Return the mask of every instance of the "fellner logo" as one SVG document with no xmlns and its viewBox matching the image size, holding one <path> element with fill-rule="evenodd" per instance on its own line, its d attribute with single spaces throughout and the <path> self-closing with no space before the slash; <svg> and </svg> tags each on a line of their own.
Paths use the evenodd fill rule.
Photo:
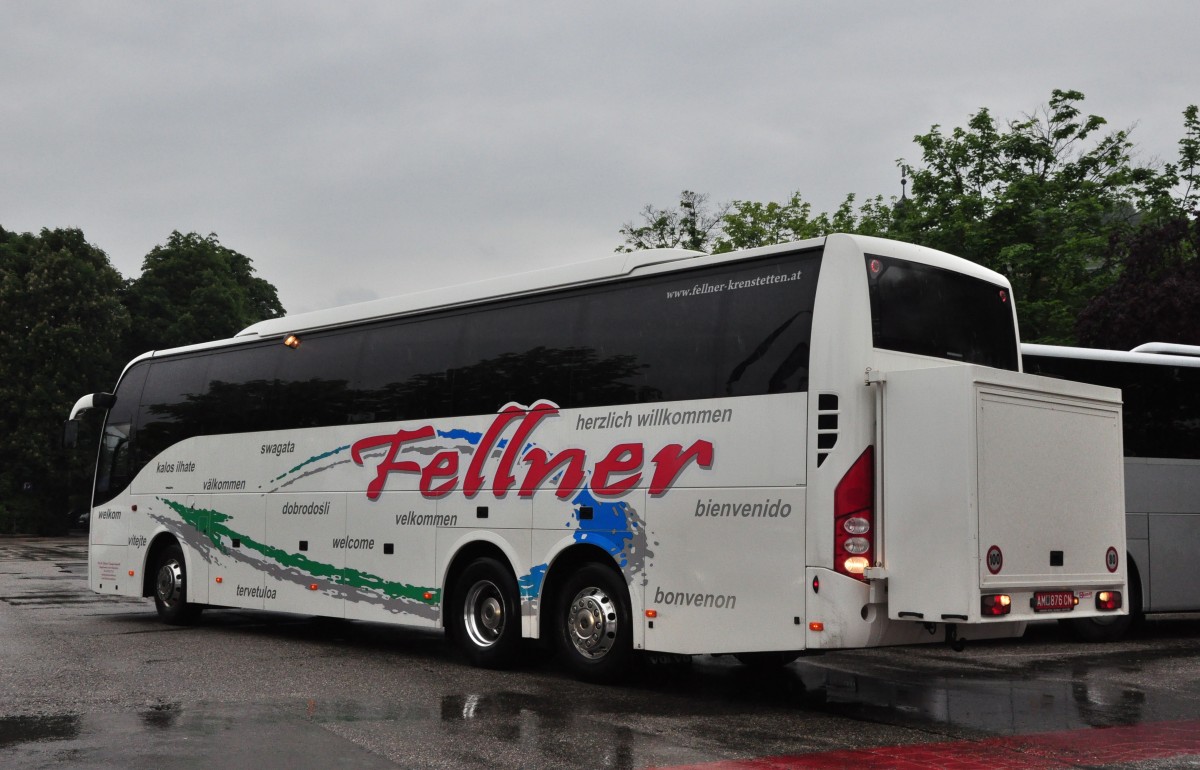
<svg viewBox="0 0 1200 770">
<path fill-rule="evenodd" d="M 530 447 L 535 429 L 545 419 L 560 414 L 557 404 L 541 399 L 528 408 L 511 403 L 500 411 L 475 448 L 465 473 L 461 477 L 463 494 L 468 498 L 474 497 L 489 482 L 484 467 L 487 458 L 504 447 L 491 485 L 493 496 L 504 497 L 516 484 L 520 498 L 530 498 L 543 483 L 557 481 L 556 497 L 568 499 L 579 491 L 585 481 L 587 466 L 591 465 L 591 492 L 598 497 L 619 497 L 642 482 L 647 450 L 644 444 L 632 442 L 617 444 L 601 459 L 590 463 L 583 448 L 565 448 L 553 455 L 538 446 Z M 451 493 L 460 482 L 459 452 L 455 449 L 440 451 L 423 465 L 420 459 L 396 460 L 406 445 L 436 437 L 435 428 L 431 426 L 361 439 L 351 447 L 351 457 L 356 464 L 364 465 L 363 453 L 383 447 L 387 448 L 367 489 L 367 498 L 378 500 L 391 473 L 419 474 L 419 490 L 426 498 L 441 498 Z M 711 469 L 714 459 L 713 444 L 706 440 L 697 440 L 685 449 L 682 444 L 666 444 L 649 458 L 649 494 L 659 497 L 672 487 L 686 468 L 693 463 L 701 469 Z M 518 464 L 527 466 L 519 483 L 515 475 Z M 505 446 L 501 439 L 510 426 L 516 424 Z"/>
</svg>

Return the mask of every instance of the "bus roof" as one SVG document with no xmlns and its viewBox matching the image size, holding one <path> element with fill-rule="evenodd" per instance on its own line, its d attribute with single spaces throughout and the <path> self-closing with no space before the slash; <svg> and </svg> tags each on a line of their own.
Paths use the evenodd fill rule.
<svg viewBox="0 0 1200 770">
<path fill-rule="evenodd" d="M 1200 358 L 1184 355 L 1130 351 L 1048 345 L 1029 343 L 1021 343 L 1021 351 L 1023 355 L 1031 355 L 1123 363 L 1200 368 Z"/>
<path fill-rule="evenodd" d="M 684 249 L 656 249 L 619 254 L 597 259 L 375 300 L 261 321 L 244 329 L 235 336 L 235 342 L 247 338 L 268 338 L 395 317 L 415 312 L 442 309 L 488 300 L 579 286 L 630 275 L 641 269 L 699 259 L 706 265 L 772 255 L 780 252 L 821 247 L 831 237 L 850 238 L 865 252 L 877 251 L 959 272 L 1011 288 L 1005 277 L 983 266 L 930 248 L 866 236 L 839 234 L 817 238 L 713 255 Z"/>
<path fill-rule="evenodd" d="M 707 256 L 704 252 L 666 248 L 618 254 L 603 258 L 446 287 L 433 289 L 261 321 L 242 330 L 235 336 L 267 338 L 317 329 L 332 328 L 358 322 L 384 319 L 412 312 L 457 306 L 481 300 L 568 287 L 630 274 L 639 268 Z"/>
</svg>

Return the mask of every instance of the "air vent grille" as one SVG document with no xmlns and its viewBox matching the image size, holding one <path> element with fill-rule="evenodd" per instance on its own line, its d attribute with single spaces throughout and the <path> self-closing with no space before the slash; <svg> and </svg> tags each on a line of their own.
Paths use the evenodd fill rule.
<svg viewBox="0 0 1200 770">
<path fill-rule="evenodd" d="M 817 466 L 821 466 L 830 452 L 836 445 L 838 437 L 840 412 L 839 407 L 839 398 L 836 394 L 828 393 L 819 393 L 818 398 L 817 429 Z"/>
</svg>

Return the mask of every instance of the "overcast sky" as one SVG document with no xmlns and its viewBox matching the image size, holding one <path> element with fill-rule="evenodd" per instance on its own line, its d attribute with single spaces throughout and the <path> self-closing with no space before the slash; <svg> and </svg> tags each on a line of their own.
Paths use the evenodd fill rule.
<svg viewBox="0 0 1200 770">
<path fill-rule="evenodd" d="M 1200 3 L 1190 0 L 1055 2 L 619 2 L 327 2 L 0 2 L 0 226 L 13 231 L 78 226 L 127 278 L 138 275 L 144 255 L 174 230 L 216 233 L 223 244 L 252 258 L 259 275 L 275 284 L 291 313 L 607 255 L 622 241 L 617 230 L 647 204 L 671 206 L 683 188 L 709 194 L 712 200 L 781 200 L 797 189 L 820 210 L 833 209 L 847 193 L 899 195 L 898 158 L 919 159 L 912 137 L 936 123 L 951 128 L 985 105 L 999 118 L 1018 118 L 1047 103 L 1053 88 L 1082 90 L 1085 110 L 1103 116 L 1114 129 L 1132 126 L 1143 160 L 1175 160 L 1185 106 L 1200 102 Z"/>
</svg>

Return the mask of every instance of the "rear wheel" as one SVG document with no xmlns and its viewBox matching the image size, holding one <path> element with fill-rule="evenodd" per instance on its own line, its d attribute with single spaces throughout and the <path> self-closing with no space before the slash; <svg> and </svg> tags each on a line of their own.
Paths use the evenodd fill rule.
<svg viewBox="0 0 1200 770">
<path fill-rule="evenodd" d="M 178 544 L 172 543 L 160 553 L 155 571 L 154 597 L 157 612 L 162 620 L 172 625 L 186 625 L 195 621 L 203 608 L 187 600 L 188 584 L 186 565 L 182 550 Z"/>
<path fill-rule="evenodd" d="M 505 565 L 490 556 L 472 561 L 455 582 L 455 607 L 452 611 L 451 637 L 473 665 L 489 668 L 505 668 L 511 666 L 517 658 L 521 638 L 519 596 L 515 579 Z"/>
<path fill-rule="evenodd" d="M 593 563 L 583 565 L 567 581 L 559 594 L 559 602 L 555 617 L 558 629 L 557 638 L 561 652 L 569 668 L 580 678 L 595 682 L 616 681 L 628 672 L 632 651 L 632 626 L 627 588 L 619 573 L 603 565 Z"/>
</svg>

